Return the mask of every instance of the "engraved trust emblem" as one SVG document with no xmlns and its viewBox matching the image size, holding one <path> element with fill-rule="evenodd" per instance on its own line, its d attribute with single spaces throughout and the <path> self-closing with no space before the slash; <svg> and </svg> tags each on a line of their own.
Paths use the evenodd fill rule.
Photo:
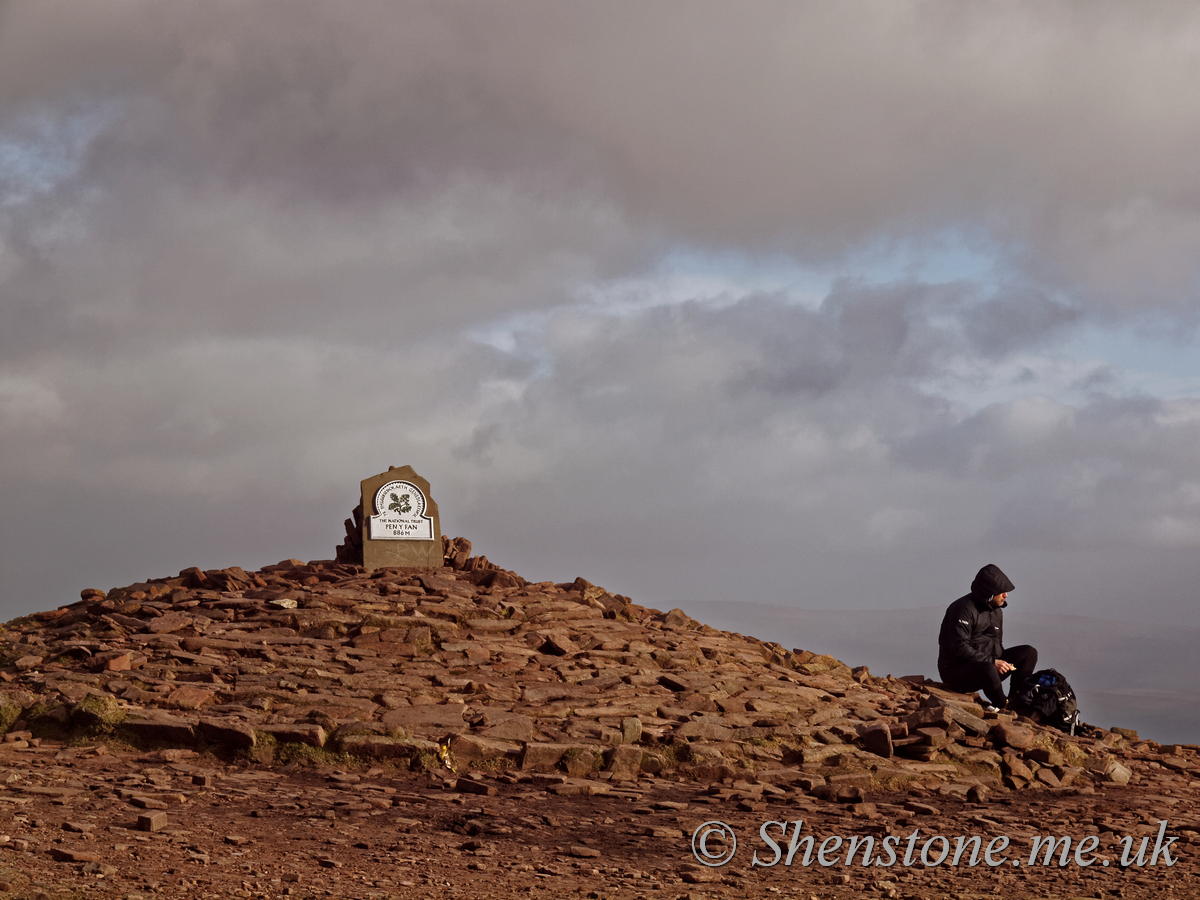
<svg viewBox="0 0 1200 900">
<path fill-rule="evenodd" d="M 425 515 L 426 499 L 421 489 L 411 482 L 399 480 L 384 484 L 376 493 L 374 500 L 375 514 L 369 517 L 370 538 L 374 540 L 433 540 L 433 519 Z"/>
</svg>

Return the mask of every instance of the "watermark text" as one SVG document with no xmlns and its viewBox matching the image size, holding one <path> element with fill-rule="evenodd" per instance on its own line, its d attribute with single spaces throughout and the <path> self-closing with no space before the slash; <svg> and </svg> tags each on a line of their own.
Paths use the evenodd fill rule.
<svg viewBox="0 0 1200 900">
<path fill-rule="evenodd" d="M 1117 838 L 1116 845 L 1101 853 L 1101 836 L 1090 835 L 1077 839 L 1067 836 L 1036 836 L 1031 840 L 1029 854 L 1017 853 L 1009 836 L 960 835 L 951 837 L 938 834 L 923 835 L 918 828 L 908 835 L 862 835 L 821 837 L 804 833 L 804 819 L 790 821 L 764 821 L 758 830 L 758 842 L 750 848 L 752 867 L 800 866 L 923 867 L 1030 866 L 1081 867 L 1118 865 L 1122 867 L 1173 866 L 1176 861 L 1171 848 L 1179 837 L 1167 835 L 1168 820 L 1160 820 L 1152 843 L 1151 836 Z M 713 820 L 700 825 L 692 834 L 693 857 L 706 866 L 719 867 L 734 861 L 738 848 L 736 832 L 723 821 Z"/>
</svg>

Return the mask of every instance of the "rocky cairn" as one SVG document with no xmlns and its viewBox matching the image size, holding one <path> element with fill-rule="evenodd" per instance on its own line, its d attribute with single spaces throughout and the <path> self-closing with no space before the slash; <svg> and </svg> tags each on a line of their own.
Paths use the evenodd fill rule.
<svg viewBox="0 0 1200 900">
<path fill-rule="evenodd" d="M 977 802 L 998 791 L 1067 791 L 1076 794 L 1139 781 L 1184 788 L 1200 776 L 1196 746 L 1161 746 L 1120 728 L 1073 736 L 1006 713 L 984 713 L 973 695 L 955 694 L 921 678 L 877 677 L 834 658 L 708 627 L 681 612 L 646 608 L 585 581 L 533 583 L 472 554 L 469 540 L 443 538 L 446 566 L 443 570 L 362 569 L 344 544 L 337 560 L 304 563 L 293 558 L 257 571 L 192 569 L 110 591 L 84 590 L 79 602 L 9 622 L 0 633 L 0 730 L 10 750 L 53 739 L 212 755 L 264 765 L 291 761 L 344 767 L 358 764 L 434 773 L 473 793 L 495 793 L 494 783 L 535 780 L 557 794 L 598 794 L 641 779 L 710 783 L 750 782 L 831 801 L 857 804 L 871 795 L 938 792 Z"/>
</svg>

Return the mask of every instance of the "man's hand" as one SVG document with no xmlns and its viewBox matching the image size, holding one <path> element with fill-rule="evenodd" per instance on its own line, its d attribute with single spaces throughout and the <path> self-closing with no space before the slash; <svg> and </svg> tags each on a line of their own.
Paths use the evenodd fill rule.
<svg viewBox="0 0 1200 900">
<path fill-rule="evenodd" d="M 998 658 L 994 660 L 994 664 L 999 674 L 1003 675 L 1016 669 L 1016 667 L 1012 664 L 1002 659 Z"/>
</svg>

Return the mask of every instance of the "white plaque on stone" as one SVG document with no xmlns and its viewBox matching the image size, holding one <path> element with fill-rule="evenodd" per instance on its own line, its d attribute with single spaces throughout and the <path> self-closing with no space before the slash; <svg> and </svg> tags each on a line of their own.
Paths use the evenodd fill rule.
<svg viewBox="0 0 1200 900">
<path fill-rule="evenodd" d="M 369 517 L 369 537 L 373 540 L 433 540 L 433 519 L 426 514 L 426 499 L 421 489 L 409 481 L 398 480 L 386 483 L 375 494 L 374 505 L 378 513 Z"/>
</svg>

